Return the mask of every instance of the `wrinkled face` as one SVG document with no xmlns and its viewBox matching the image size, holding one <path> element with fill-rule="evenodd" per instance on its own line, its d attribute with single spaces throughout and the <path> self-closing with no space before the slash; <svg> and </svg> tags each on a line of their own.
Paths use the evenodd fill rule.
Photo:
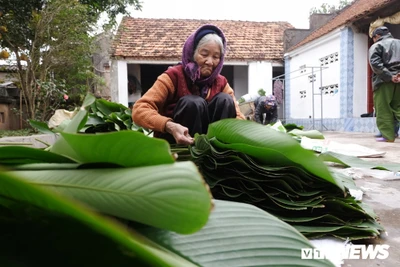
<svg viewBox="0 0 400 267">
<path fill-rule="evenodd" d="M 218 44 L 214 42 L 208 42 L 197 49 L 197 51 L 194 55 L 194 59 L 200 68 L 201 77 L 204 78 L 210 76 L 213 71 L 219 63 L 221 58 L 221 52 L 220 48 Z"/>
</svg>

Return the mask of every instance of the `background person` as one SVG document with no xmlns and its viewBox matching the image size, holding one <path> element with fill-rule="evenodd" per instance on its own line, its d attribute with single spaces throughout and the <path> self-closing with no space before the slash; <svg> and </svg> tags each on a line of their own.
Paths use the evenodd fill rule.
<svg viewBox="0 0 400 267">
<path fill-rule="evenodd" d="M 276 96 L 270 95 L 266 96 L 260 96 L 255 103 L 256 107 L 255 108 L 255 121 L 258 123 L 266 125 L 267 124 L 273 124 L 277 122 L 278 116 L 277 107 L 278 109 L 278 104 L 275 97 Z M 265 120 L 264 117 L 264 113 L 265 115 Z"/>
<path fill-rule="evenodd" d="M 400 71 L 400 40 L 393 38 L 387 27 L 383 26 L 373 30 L 372 37 L 374 43 L 369 50 L 369 62 L 373 72 L 372 82 L 373 86 L 373 99 L 376 116 L 376 121 L 378 129 L 383 136 L 375 139 L 380 142 L 394 142 L 395 138 L 395 120 L 400 121 L 400 85 L 398 75 Z"/>
<path fill-rule="evenodd" d="M 220 75 L 223 65 L 226 48 L 226 40 L 222 31 L 214 25 L 203 25 L 190 35 L 184 44 L 181 64 L 171 67 L 158 77 L 153 85 L 134 105 L 132 112 L 132 120 L 140 126 L 154 131 L 154 136 L 165 139 L 170 143 L 185 144 L 190 144 L 194 142 L 193 137 L 195 133 L 203 134 L 207 133 L 208 125 L 213 122 L 226 118 L 233 118 L 246 119 L 241 112 L 234 96 L 234 92 L 224 76 Z"/>
</svg>

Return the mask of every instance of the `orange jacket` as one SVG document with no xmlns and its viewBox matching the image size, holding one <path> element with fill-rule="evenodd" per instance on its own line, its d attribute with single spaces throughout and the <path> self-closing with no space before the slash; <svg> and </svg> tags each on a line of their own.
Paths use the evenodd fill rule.
<svg viewBox="0 0 400 267">
<path fill-rule="evenodd" d="M 165 124 L 173 119 L 171 118 L 160 114 L 165 114 L 165 110 L 168 105 L 172 103 L 172 99 L 175 94 L 176 89 L 170 77 L 165 72 L 158 77 L 156 81 L 150 89 L 137 101 L 135 103 L 132 110 L 132 118 L 135 123 L 140 126 L 158 132 L 165 133 Z M 237 117 L 235 118 L 241 119 L 245 119 L 244 115 L 241 113 L 235 98 L 233 89 L 227 83 L 222 92 L 229 94 L 233 98 L 235 105 Z"/>
</svg>

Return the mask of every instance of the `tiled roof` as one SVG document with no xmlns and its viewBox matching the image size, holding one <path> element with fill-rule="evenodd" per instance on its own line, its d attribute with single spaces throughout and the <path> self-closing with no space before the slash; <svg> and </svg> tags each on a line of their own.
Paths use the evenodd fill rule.
<svg viewBox="0 0 400 267">
<path fill-rule="evenodd" d="M 358 20 L 363 19 L 367 16 L 385 6 L 391 3 L 397 2 L 399 0 L 355 0 L 352 4 L 345 8 L 334 18 L 322 27 L 317 29 L 309 35 L 302 41 L 289 49 L 289 51 L 293 50 L 322 36 L 340 27 L 348 25 Z"/>
<path fill-rule="evenodd" d="M 261 60 L 272 61 L 283 61 L 283 34 L 285 29 L 294 27 L 286 22 L 258 22 L 242 21 L 220 20 L 199 20 L 177 19 L 153 19 L 124 17 L 120 24 L 119 28 L 114 40 L 111 51 L 111 57 L 123 57 L 135 60 L 180 60 L 183 45 L 188 36 L 203 24 L 212 24 L 218 26 L 224 33 L 227 40 L 227 53 L 225 59 L 227 61 Z"/>
</svg>

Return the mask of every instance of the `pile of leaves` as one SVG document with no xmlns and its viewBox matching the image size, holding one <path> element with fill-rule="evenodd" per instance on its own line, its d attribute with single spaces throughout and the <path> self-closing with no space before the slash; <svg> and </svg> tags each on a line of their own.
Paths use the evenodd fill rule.
<svg viewBox="0 0 400 267">
<path fill-rule="evenodd" d="M 350 240 L 373 238 L 377 237 L 383 229 L 378 222 L 375 214 L 361 202 L 354 199 L 349 193 L 348 188 L 355 185 L 352 181 L 345 178 L 332 175 L 323 161 L 315 156 L 313 152 L 303 149 L 298 142 L 287 134 L 272 129 L 252 122 L 231 119 L 211 123 L 207 135 L 197 135 L 195 139 L 195 145 L 191 147 L 192 156 L 210 187 L 215 198 L 252 204 L 274 215 L 293 226 L 307 237 L 319 237 L 325 235 L 330 235 Z"/>
<path fill-rule="evenodd" d="M 127 107 L 119 103 L 108 101 L 104 99 L 94 97 L 87 107 L 87 117 L 83 122 L 84 124 L 80 126 L 78 131 L 81 133 L 88 133 L 111 132 L 126 130 L 130 130 L 148 133 L 150 132 L 138 126 L 132 121 L 131 114 L 131 110 Z M 52 133 L 63 132 L 65 127 L 71 122 L 71 119 L 65 119 L 61 124 L 54 128 L 50 129 L 47 123 L 38 121 L 30 120 L 30 125 L 34 128 L 43 133 Z"/>
<path fill-rule="evenodd" d="M 327 260 L 304 260 L 300 258 L 302 248 L 313 248 L 309 241 L 294 228 L 264 211 L 252 205 L 218 200 L 212 201 L 209 190 L 195 164 L 191 161 L 176 161 L 166 141 L 149 137 L 139 131 L 126 130 L 94 134 L 80 132 L 87 124 L 89 107 L 96 101 L 90 95 L 84 101 L 83 106 L 70 122 L 58 133 L 59 137 L 54 144 L 45 149 L 16 146 L 0 146 L 0 236 L 3 240 L 0 252 L 2 263 L 8 266 L 92 266 L 169 266 L 173 267 L 208 266 L 334 266 Z"/>
<path fill-rule="evenodd" d="M 143 129 L 137 126 L 132 120 L 131 114 L 131 110 L 125 106 L 119 103 L 108 101 L 104 99 L 96 99 L 90 106 L 88 112 L 88 119 L 85 126 L 80 130 L 85 133 L 108 132 L 124 130 L 128 130 L 143 131 Z"/>
<path fill-rule="evenodd" d="M 190 147 L 190 151 L 185 147 L 173 145 L 171 150 L 179 154 L 178 161 L 194 161 L 211 189 L 214 197 L 218 199 L 229 200 L 251 204 L 271 213 L 295 227 L 306 236 L 311 238 L 330 235 L 346 239 L 359 239 L 374 238 L 380 235 L 383 228 L 377 221 L 377 216 L 363 203 L 354 199 L 349 193 L 348 188 L 355 187 L 354 182 L 349 178 L 331 173 L 327 168 L 322 157 L 318 158 L 313 153 L 302 148 L 299 143 L 302 136 L 308 136 L 314 138 L 324 138 L 322 134 L 317 131 L 302 131 L 296 126 L 291 131 L 275 129 L 276 125 L 266 127 L 249 121 L 232 120 L 228 119 L 211 124 L 207 135 L 197 135 L 195 145 Z M 84 133 L 108 132 L 130 130 L 148 132 L 132 123 L 130 109 L 120 104 L 111 102 L 101 99 L 95 99 L 87 107 L 87 119 L 79 131 Z"/>
</svg>

